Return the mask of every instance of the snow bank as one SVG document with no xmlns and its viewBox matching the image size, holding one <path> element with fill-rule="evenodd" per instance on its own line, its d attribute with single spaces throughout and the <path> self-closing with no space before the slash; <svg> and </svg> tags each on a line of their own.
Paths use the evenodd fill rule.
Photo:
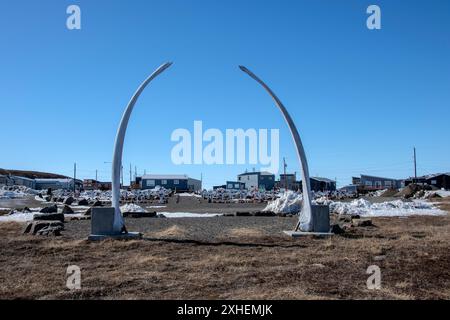
<svg viewBox="0 0 450 320">
<path fill-rule="evenodd" d="M 157 214 L 162 214 L 167 218 L 204 218 L 211 217 L 222 216 L 222 214 L 216 213 L 199 213 L 181 212 L 161 212 Z"/>
<path fill-rule="evenodd" d="M 372 203 L 364 199 L 358 199 L 347 203 L 345 202 L 330 202 L 330 211 L 341 214 L 359 215 L 365 217 L 389 217 L 400 216 L 423 215 L 445 215 L 446 212 L 436 208 L 430 203 L 423 201 L 415 200 L 411 202 L 405 202 L 400 200 L 378 203 Z"/>
<path fill-rule="evenodd" d="M 135 204 L 129 203 L 131 204 L 126 204 L 120 207 L 120 209 L 122 213 L 126 212 L 131 213 L 145 212 L 147 211 L 143 208 Z"/>
<path fill-rule="evenodd" d="M 267 211 L 277 213 L 297 213 L 301 210 L 302 202 L 302 195 L 295 192 L 289 190 L 280 195 L 280 197 L 273 201 L 270 201 L 267 205 L 262 211 Z"/>
</svg>

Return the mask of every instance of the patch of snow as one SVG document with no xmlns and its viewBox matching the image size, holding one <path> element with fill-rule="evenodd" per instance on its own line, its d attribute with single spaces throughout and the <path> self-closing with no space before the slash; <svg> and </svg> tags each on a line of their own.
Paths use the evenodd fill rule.
<svg viewBox="0 0 450 320">
<path fill-rule="evenodd" d="M 202 198 L 202 196 L 198 194 L 192 193 L 178 193 L 175 195 L 186 197 L 195 197 Z"/>
<path fill-rule="evenodd" d="M 135 204 L 131 203 L 130 204 L 126 204 L 120 207 L 120 209 L 122 213 L 126 212 L 135 213 L 141 212 L 145 212 L 147 211 L 143 208 Z"/>
<path fill-rule="evenodd" d="M 161 212 L 158 214 L 162 214 L 167 218 L 204 218 L 211 217 L 222 216 L 222 214 L 216 213 L 199 213 L 181 212 Z"/>
<path fill-rule="evenodd" d="M 446 212 L 436 208 L 430 203 L 423 201 L 416 200 L 409 202 L 398 200 L 379 203 L 372 203 L 364 199 L 359 199 L 349 202 L 330 202 L 330 212 L 334 212 L 340 214 L 359 215 L 365 217 L 395 217 L 400 216 L 423 215 L 445 215 Z"/>
<path fill-rule="evenodd" d="M 0 216 L 0 222 L 12 222 L 10 221 L 19 222 L 25 222 L 33 220 L 34 212 L 25 212 L 27 213 L 19 212 L 14 212 L 13 214 L 2 216 Z"/>
<path fill-rule="evenodd" d="M 146 208 L 164 208 L 168 206 L 166 206 L 149 206 Z"/>
</svg>

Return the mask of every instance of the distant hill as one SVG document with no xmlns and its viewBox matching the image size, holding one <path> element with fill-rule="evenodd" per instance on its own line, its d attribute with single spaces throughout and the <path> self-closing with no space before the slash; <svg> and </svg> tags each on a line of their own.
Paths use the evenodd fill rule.
<svg viewBox="0 0 450 320">
<path fill-rule="evenodd" d="M 60 179 L 69 178 L 69 177 L 62 175 L 50 173 L 33 171 L 19 170 L 14 170 L 4 169 L 0 168 L 0 175 L 12 175 L 21 176 L 33 179 L 45 178 L 54 179 Z"/>
</svg>

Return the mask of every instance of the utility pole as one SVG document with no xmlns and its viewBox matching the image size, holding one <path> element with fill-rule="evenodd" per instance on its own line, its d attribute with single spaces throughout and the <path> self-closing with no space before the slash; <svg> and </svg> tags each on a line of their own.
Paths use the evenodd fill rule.
<svg viewBox="0 0 450 320">
<path fill-rule="evenodd" d="M 131 189 L 132 181 L 132 166 L 130 162 L 130 167 L 129 171 L 130 177 L 130 187 Z"/>
<path fill-rule="evenodd" d="M 289 189 L 288 188 L 288 185 L 286 173 L 287 163 L 286 165 L 285 157 L 283 157 L 283 162 L 284 174 L 285 190 Z"/>
<path fill-rule="evenodd" d="M 98 180 L 98 169 L 96 169 L 96 178 L 95 179 L 97 183 Z"/>
<path fill-rule="evenodd" d="M 416 149 L 414 146 L 414 171 L 415 183 L 417 183 L 417 169 L 416 154 Z"/>
<path fill-rule="evenodd" d="M 73 191 L 75 194 L 76 188 L 76 163 L 74 163 L 74 168 L 73 183 Z"/>
<path fill-rule="evenodd" d="M 124 180 L 123 169 L 123 165 L 121 165 L 121 182 L 122 188 L 124 185 Z"/>
<path fill-rule="evenodd" d="M 136 180 L 137 176 L 137 166 L 135 166 L 135 171 L 134 180 Z"/>
</svg>

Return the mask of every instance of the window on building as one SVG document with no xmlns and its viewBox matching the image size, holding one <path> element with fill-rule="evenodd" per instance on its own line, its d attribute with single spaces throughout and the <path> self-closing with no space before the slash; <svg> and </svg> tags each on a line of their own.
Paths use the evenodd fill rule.
<svg viewBox="0 0 450 320">
<path fill-rule="evenodd" d="M 235 188 L 238 189 L 240 188 L 240 185 L 239 184 L 235 184 Z"/>
<path fill-rule="evenodd" d="M 377 187 L 381 187 L 382 186 L 382 182 L 380 181 L 375 181 L 375 186 Z"/>
<path fill-rule="evenodd" d="M 437 183 L 437 180 L 431 180 L 431 184 L 434 185 L 438 184 Z"/>
<path fill-rule="evenodd" d="M 232 189 L 233 187 L 233 183 L 232 185 L 231 183 L 227 185 L 228 190 L 229 189 Z"/>
<path fill-rule="evenodd" d="M 179 184 L 179 180 L 174 180 L 174 185 L 178 185 Z"/>
<path fill-rule="evenodd" d="M 365 186 L 372 186 L 372 181 L 365 181 Z"/>
<path fill-rule="evenodd" d="M 147 180 L 146 185 L 149 187 L 154 187 L 155 185 L 155 180 Z"/>
<path fill-rule="evenodd" d="M 386 184 L 383 184 L 387 187 L 392 187 L 392 181 L 387 181 L 383 182 Z"/>
<path fill-rule="evenodd" d="M 161 184 L 163 185 L 167 185 L 167 180 L 161 180 Z"/>
</svg>

